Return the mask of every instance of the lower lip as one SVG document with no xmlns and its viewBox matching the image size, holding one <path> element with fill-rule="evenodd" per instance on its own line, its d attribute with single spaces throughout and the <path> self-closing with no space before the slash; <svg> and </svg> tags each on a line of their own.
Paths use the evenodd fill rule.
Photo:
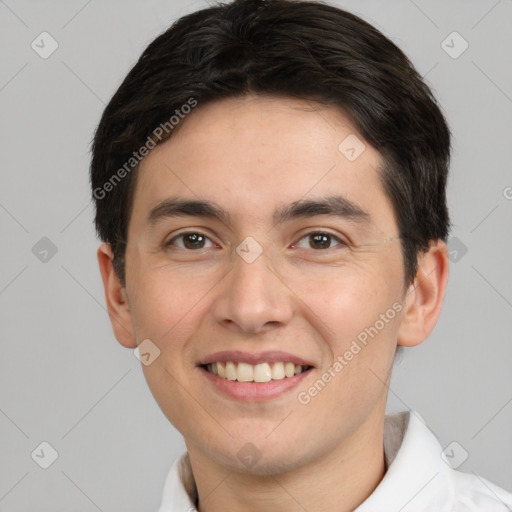
<svg viewBox="0 0 512 512">
<path fill-rule="evenodd" d="M 244 401 L 253 402 L 259 402 L 273 399 L 294 388 L 305 378 L 311 373 L 312 369 L 306 371 L 292 377 L 286 377 L 280 380 L 273 380 L 264 383 L 248 382 L 240 382 L 223 378 L 209 372 L 202 367 L 198 367 L 204 376 L 221 392 L 233 398 Z"/>
</svg>

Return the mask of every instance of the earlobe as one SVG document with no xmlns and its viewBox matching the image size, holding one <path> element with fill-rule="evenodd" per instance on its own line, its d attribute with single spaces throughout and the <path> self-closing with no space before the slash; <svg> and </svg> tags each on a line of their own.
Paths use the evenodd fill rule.
<svg viewBox="0 0 512 512">
<path fill-rule="evenodd" d="M 103 283 L 106 303 L 114 334 L 119 343 L 126 348 L 136 348 L 137 345 L 132 322 L 131 313 L 127 299 L 126 290 L 122 285 L 120 280 L 113 268 L 113 254 L 109 244 L 103 242 L 98 249 L 97 256 L 101 275 Z"/>
<path fill-rule="evenodd" d="M 413 284 L 408 290 L 404 299 L 404 314 L 398 333 L 397 339 L 398 345 L 407 346 L 416 346 L 423 342 L 433 330 L 440 315 L 449 274 L 449 262 L 446 244 L 441 239 L 430 243 L 429 251 L 420 255 L 418 259 L 418 270 Z"/>
</svg>

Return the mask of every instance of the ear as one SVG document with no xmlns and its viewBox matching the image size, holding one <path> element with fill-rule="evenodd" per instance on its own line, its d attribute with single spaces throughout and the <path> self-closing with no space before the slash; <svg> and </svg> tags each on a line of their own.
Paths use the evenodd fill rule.
<svg viewBox="0 0 512 512">
<path fill-rule="evenodd" d="M 103 242 L 98 249 L 97 254 L 99 266 L 104 287 L 105 297 L 108 312 L 111 322 L 115 337 L 121 345 L 127 348 L 137 348 L 136 338 L 134 332 L 130 308 L 127 299 L 126 290 L 122 285 L 120 280 L 114 270 L 113 265 L 113 254 L 109 244 Z"/>
<path fill-rule="evenodd" d="M 398 345 L 411 347 L 421 344 L 430 334 L 434 328 L 440 315 L 449 274 L 449 263 L 447 246 L 441 239 L 430 243 L 429 250 L 419 256 L 417 273 L 414 282 L 406 293 L 404 300 L 404 315 L 398 333 L 397 339 Z"/>
</svg>

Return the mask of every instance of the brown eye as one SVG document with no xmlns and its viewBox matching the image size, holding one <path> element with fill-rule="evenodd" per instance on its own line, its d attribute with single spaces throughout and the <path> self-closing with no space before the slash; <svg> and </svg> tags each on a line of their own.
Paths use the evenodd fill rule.
<svg viewBox="0 0 512 512">
<path fill-rule="evenodd" d="M 166 247 L 171 246 L 175 246 L 182 249 L 187 250 L 196 250 L 205 248 L 205 243 L 211 239 L 202 234 L 198 232 L 185 232 L 187 233 L 182 233 L 174 237 L 168 242 L 166 243 Z M 177 241 L 181 241 L 181 243 L 174 243 Z"/>
<path fill-rule="evenodd" d="M 337 246 L 338 245 L 345 246 L 346 244 L 341 240 L 337 237 L 329 233 L 325 232 L 311 232 L 304 236 L 299 240 L 299 245 L 301 241 L 306 239 L 308 244 L 309 244 L 309 248 L 313 248 L 315 250 L 330 249 L 333 240 L 338 242 Z"/>
</svg>

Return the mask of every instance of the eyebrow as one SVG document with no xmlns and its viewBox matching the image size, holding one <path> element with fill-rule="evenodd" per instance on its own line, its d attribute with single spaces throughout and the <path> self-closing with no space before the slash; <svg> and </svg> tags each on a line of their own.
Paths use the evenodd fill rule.
<svg viewBox="0 0 512 512">
<path fill-rule="evenodd" d="M 280 207 L 274 212 L 273 217 L 274 224 L 278 225 L 294 219 L 328 215 L 363 223 L 368 223 L 371 217 L 369 213 L 347 198 L 340 195 L 336 195 L 310 200 L 302 199 Z M 148 224 L 153 225 L 164 219 L 187 216 L 200 217 L 214 219 L 228 225 L 232 223 L 229 212 L 213 201 L 200 199 L 192 200 L 175 197 L 166 199 L 151 209 L 147 220 Z"/>
</svg>

